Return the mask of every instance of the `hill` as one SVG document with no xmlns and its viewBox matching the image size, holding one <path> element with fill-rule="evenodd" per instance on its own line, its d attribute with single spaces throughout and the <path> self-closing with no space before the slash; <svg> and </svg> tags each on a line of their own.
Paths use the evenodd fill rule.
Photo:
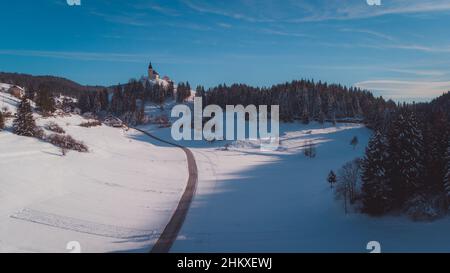
<svg viewBox="0 0 450 273">
<path fill-rule="evenodd" d="M 96 86 L 82 85 L 71 80 L 65 78 L 46 75 L 42 76 L 36 76 L 28 74 L 0 72 L 0 82 L 4 83 L 17 85 L 25 88 L 27 92 L 39 90 L 44 85 L 55 94 L 60 94 L 75 97 L 79 97 L 80 93 L 84 92 L 93 91 L 98 91 L 106 88 L 102 86 Z"/>
</svg>

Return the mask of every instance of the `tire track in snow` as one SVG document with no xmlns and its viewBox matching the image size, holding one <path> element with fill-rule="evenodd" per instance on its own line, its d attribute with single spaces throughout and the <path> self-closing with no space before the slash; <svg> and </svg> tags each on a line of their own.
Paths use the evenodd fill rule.
<svg viewBox="0 0 450 273">
<path fill-rule="evenodd" d="M 177 238 L 186 217 L 196 191 L 198 180 L 198 170 L 194 155 L 189 149 L 183 146 L 173 143 L 167 141 L 157 137 L 143 130 L 135 128 L 134 129 L 156 140 L 178 148 L 182 149 L 186 155 L 188 164 L 188 169 L 189 175 L 186 188 L 182 196 L 174 213 L 157 241 L 150 252 L 153 253 L 168 253 Z"/>
</svg>

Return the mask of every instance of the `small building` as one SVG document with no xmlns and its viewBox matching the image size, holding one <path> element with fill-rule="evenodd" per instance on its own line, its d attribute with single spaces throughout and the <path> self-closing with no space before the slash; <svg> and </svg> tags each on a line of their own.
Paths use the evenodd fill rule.
<svg viewBox="0 0 450 273">
<path fill-rule="evenodd" d="M 21 98 L 24 96 L 25 96 L 25 90 L 19 86 L 13 85 L 8 89 L 8 93 L 15 97 L 20 99 Z"/>
</svg>

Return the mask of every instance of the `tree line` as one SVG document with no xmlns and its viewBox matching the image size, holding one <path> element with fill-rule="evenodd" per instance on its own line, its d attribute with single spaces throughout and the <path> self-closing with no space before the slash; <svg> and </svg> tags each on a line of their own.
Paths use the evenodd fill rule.
<svg viewBox="0 0 450 273">
<path fill-rule="evenodd" d="M 350 118 L 364 120 L 371 128 L 379 128 L 385 117 L 397 107 L 393 101 L 387 101 L 380 97 L 376 98 L 368 91 L 352 87 L 349 88 L 338 84 L 331 84 L 319 82 L 315 82 L 312 80 L 300 80 L 277 85 L 267 88 L 252 87 L 244 84 L 222 85 L 208 89 L 207 91 L 201 86 L 196 89 L 196 96 L 202 97 L 204 106 L 214 104 L 224 107 L 227 105 L 243 104 L 244 106 L 252 104 L 257 106 L 262 105 L 280 105 L 280 119 L 285 122 L 291 122 L 295 120 L 300 120 L 306 124 L 312 121 L 317 121 L 321 123 L 328 121 L 335 122 L 339 119 Z"/>
</svg>

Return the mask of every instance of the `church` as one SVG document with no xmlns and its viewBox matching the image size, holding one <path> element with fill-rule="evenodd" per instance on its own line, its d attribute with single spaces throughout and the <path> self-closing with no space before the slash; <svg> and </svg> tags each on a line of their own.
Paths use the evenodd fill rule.
<svg viewBox="0 0 450 273">
<path fill-rule="evenodd" d="M 151 80 L 159 80 L 160 78 L 160 77 L 159 73 L 155 70 L 154 70 L 151 62 L 149 63 L 148 72 L 148 79 Z"/>
</svg>

